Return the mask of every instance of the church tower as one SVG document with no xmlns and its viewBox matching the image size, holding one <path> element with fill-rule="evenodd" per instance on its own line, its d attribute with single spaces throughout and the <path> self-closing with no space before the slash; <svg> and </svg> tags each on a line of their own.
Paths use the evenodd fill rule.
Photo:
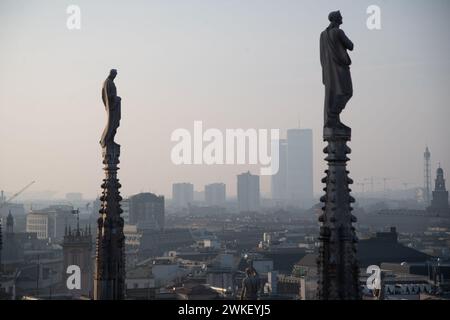
<svg viewBox="0 0 450 320">
<path fill-rule="evenodd" d="M 64 286 L 66 286 L 67 278 L 71 275 L 67 273 L 67 268 L 72 265 L 75 265 L 79 267 L 81 272 L 81 289 L 76 289 L 68 290 L 73 296 L 84 296 L 92 298 L 93 294 L 93 267 L 92 244 L 92 238 L 90 226 L 81 231 L 78 223 L 75 231 L 66 228 L 64 239 L 62 244 L 63 250 L 64 268 L 63 272 L 64 278 Z"/>
<path fill-rule="evenodd" d="M 441 213 L 441 212 L 446 213 L 450 213 L 449 201 L 448 200 L 449 195 L 445 185 L 444 173 L 443 169 L 439 166 L 437 170 L 437 176 L 435 180 L 435 189 L 432 193 L 431 205 L 428 209 L 429 211 Z"/>
</svg>

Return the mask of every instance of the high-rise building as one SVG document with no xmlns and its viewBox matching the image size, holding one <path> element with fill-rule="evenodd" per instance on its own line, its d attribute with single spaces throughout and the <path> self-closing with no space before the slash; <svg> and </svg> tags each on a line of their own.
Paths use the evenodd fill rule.
<svg viewBox="0 0 450 320">
<path fill-rule="evenodd" d="M 205 186 L 205 200 L 208 205 L 213 206 L 221 206 L 225 205 L 226 199 L 226 185 L 223 183 L 214 183 Z"/>
<path fill-rule="evenodd" d="M 437 170 L 437 176 L 435 182 L 435 189 L 432 193 L 432 198 L 430 207 L 427 209 L 434 212 L 443 212 L 450 213 L 449 206 L 449 194 L 446 189 L 443 169 L 440 166 Z"/>
<path fill-rule="evenodd" d="M 313 204 L 313 157 L 312 134 L 312 129 L 291 129 L 287 131 L 287 198 L 290 205 L 297 206 L 301 208 L 310 208 Z"/>
<path fill-rule="evenodd" d="M 271 191 L 272 199 L 277 201 L 281 200 L 283 203 L 287 198 L 288 193 L 287 190 L 287 147 L 288 147 L 286 139 L 280 139 L 278 145 L 272 142 L 272 148 L 278 147 L 278 172 L 271 176 Z"/>
<path fill-rule="evenodd" d="M 178 208 L 184 208 L 188 207 L 189 204 L 193 202 L 194 188 L 193 184 L 189 183 L 175 183 L 172 187 L 172 197 L 173 205 Z"/>
<path fill-rule="evenodd" d="M 152 193 L 142 193 L 129 197 L 129 223 L 137 225 L 137 228 L 143 230 L 163 230 L 164 228 L 165 215 L 164 196 L 158 196 Z"/>
<path fill-rule="evenodd" d="M 243 173 L 237 176 L 237 186 L 238 204 L 238 208 L 239 212 L 255 212 L 259 210 L 260 206 L 260 177 L 256 175 L 252 175 L 249 171 L 247 173 Z"/>
</svg>

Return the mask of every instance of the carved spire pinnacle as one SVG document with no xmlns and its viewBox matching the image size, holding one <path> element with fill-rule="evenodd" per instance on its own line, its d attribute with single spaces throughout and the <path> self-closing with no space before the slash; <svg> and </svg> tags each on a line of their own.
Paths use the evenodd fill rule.
<svg viewBox="0 0 450 320">
<path fill-rule="evenodd" d="M 96 251 L 96 267 L 94 283 L 94 298 L 97 300 L 124 300 L 125 284 L 125 268 L 124 239 L 123 228 L 124 222 L 121 216 L 122 211 L 120 203 L 122 199 L 119 190 L 121 186 L 117 177 L 120 152 L 120 145 L 114 142 L 116 131 L 119 126 L 121 115 L 121 98 L 117 96 L 117 92 L 114 80 L 118 71 L 113 68 L 104 83 L 102 93 L 102 99 L 108 114 L 108 121 L 104 131 L 100 142 L 102 149 L 105 177 L 101 186 L 102 190 L 101 200 L 100 216 L 97 221 L 98 225 Z"/>
<path fill-rule="evenodd" d="M 347 142 L 351 140 L 351 128 L 343 124 L 340 119 L 340 115 L 353 95 L 353 88 L 350 71 L 351 60 L 347 52 L 353 50 L 354 46 L 352 42 L 339 27 L 342 23 L 342 16 L 338 10 L 329 14 L 330 26 L 320 34 L 320 53 L 323 81 L 325 89 L 324 124 L 323 139 L 328 143 L 324 150 L 328 167 L 326 175 L 321 181 L 326 184 L 324 189 L 325 195 L 320 199 L 323 204 L 322 214 L 319 218 L 320 226 L 320 244 L 318 261 L 318 298 L 324 300 L 351 300 L 360 299 L 359 276 L 358 263 L 356 259 L 356 246 L 357 240 L 353 224 L 357 218 L 351 214 L 353 209 L 351 205 L 355 200 L 350 194 L 353 181 L 348 175 L 346 164 L 349 159 L 347 155 L 351 153 L 351 149 L 347 146 Z"/>
</svg>

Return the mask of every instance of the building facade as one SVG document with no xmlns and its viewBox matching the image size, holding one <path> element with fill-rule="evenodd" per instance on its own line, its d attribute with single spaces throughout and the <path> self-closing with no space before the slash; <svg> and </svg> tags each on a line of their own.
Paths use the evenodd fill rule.
<svg viewBox="0 0 450 320">
<path fill-rule="evenodd" d="M 194 198 L 194 188 L 193 184 L 189 183 L 175 183 L 172 187 L 172 197 L 173 205 L 178 208 L 184 208 L 188 207 L 189 204 L 193 202 Z"/>
<path fill-rule="evenodd" d="M 50 234 L 53 227 L 52 221 L 48 213 L 41 212 L 31 212 L 27 215 L 26 224 L 26 232 L 33 233 L 37 233 L 37 238 L 42 240 L 44 239 L 48 239 Z"/>
<path fill-rule="evenodd" d="M 288 192 L 287 191 L 287 139 L 280 139 L 278 145 L 278 157 L 279 161 L 278 166 L 278 172 L 271 177 L 271 191 L 272 199 L 284 203 L 287 199 Z M 273 143 L 272 148 L 277 147 L 277 145 Z"/>
<path fill-rule="evenodd" d="M 26 218 L 26 232 L 37 233 L 38 239 L 48 239 L 57 241 L 62 239 L 65 234 L 65 228 L 69 226 L 74 227 L 76 226 L 76 219 L 73 213 L 73 207 L 69 206 L 57 206 L 51 206 L 47 208 L 39 210 L 34 210 L 29 213 Z"/>
<path fill-rule="evenodd" d="M 138 229 L 145 230 L 164 230 L 165 212 L 165 205 L 164 196 L 158 196 L 152 193 L 141 193 L 136 195 L 129 197 L 129 223 L 137 225 Z"/>
<path fill-rule="evenodd" d="M 312 134 L 312 129 L 291 129 L 287 131 L 287 171 L 286 175 L 287 179 L 287 198 L 290 205 L 302 208 L 310 208 L 313 204 L 313 157 Z"/>
<path fill-rule="evenodd" d="M 256 175 L 252 175 L 249 171 L 241 174 L 237 176 L 237 188 L 238 204 L 238 208 L 239 212 L 257 212 L 260 208 L 260 177 Z"/>
<path fill-rule="evenodd" d="M 67 229 L 62 243 L 63 251 L 64 267 L 63 272 L 65 283 L 67 284 L 68 277 L 72 274 L 67 273 L 69 266 L 79 266 L 81 274 L 80 289 L 67 289 L 74 296 L 83 296 L 93 298 L 93 271 L 92 238 L 90 227 L 82 230 L 78 227 L 74 231 Z"/>
</svg>

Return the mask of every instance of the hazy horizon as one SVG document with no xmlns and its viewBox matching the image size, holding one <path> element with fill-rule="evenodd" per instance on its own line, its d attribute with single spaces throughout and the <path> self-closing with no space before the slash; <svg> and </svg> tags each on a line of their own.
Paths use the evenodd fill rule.
<svg viewBox="0 0 450 320">
<path fill-rule="evenodd" d="M 121 193 L 125 196 L 147 190 L 170 197 L 173 182 L 192 182 L 198 192 L 208 183 L 221 182 L 227 184 L 227 196 L 236 195 L 236 175 L 248 170 L 258 174 L 259 166 L 236 165 L 232 166 L 175 166 L 170 160 L 171 133 L 178 128 L 193 130 L 194 120 L 202 120 L 205 128 L 232 129 L 239 128 L 280 129 L 284 138 L 287 129 L 299 127 L 313 129 L 314 165 L 314 193 L 320 194 L 323 187 L 320 182 L 325 168 L 322 137 L 324 88 L 322 84 L 318 42 L 320 33 L 327 25 L 327 16 L 330 11 L 340 9 L 344 18 L 343 29 L 356 45 L 351 53 L 354 96 L 343 113 L 343 121 L 353 129 L 349 167 L 351 177 L 357 182 L 372 177 L 390 177 L 389 188 L 403 188 L 403 182 L 418 187 L 423 186 L 423 153 L 426 145 L 430 147 L 433 188 L 437 164 L 441 165 L 450 180 L 449 118 L 450 46 L 448 39 L 448 17 L 450 2 L 445 0 L 351 1 L 237 0 L 223 1 L 180 0 L 168 1 L 136 1 L 131 4 L 102 1 L 37 1 L 8 0 L 0 2 L 0 109 L 1 127 L 0 189 L 13 194 L 33 180 L 38 181 L 28 191 L 55 190 L 58 198 L 69 192 L 82 192 L 85 198 L 93 198 L 100 193 L 103 174 L 99 140 L 105 124 L 105 112 L 100 95 L 101 86 L 111 68 L 119 69 L 115 82 L 122 101 L 122 121 L 115 139 L 121 146 L 119 179 L 122 185 Z M 366 27 L 366 9 L 372 3 L 381 7 L 382 30 L 371 30 Z M 81 30 L 68 30 L 66 7 L 76 3 L 81 9 Z M 261 179 L 262 195 L 270 192 L 270 177 Z M 374 187 L 380 190 L 382 182 Z"/>
</svg>

